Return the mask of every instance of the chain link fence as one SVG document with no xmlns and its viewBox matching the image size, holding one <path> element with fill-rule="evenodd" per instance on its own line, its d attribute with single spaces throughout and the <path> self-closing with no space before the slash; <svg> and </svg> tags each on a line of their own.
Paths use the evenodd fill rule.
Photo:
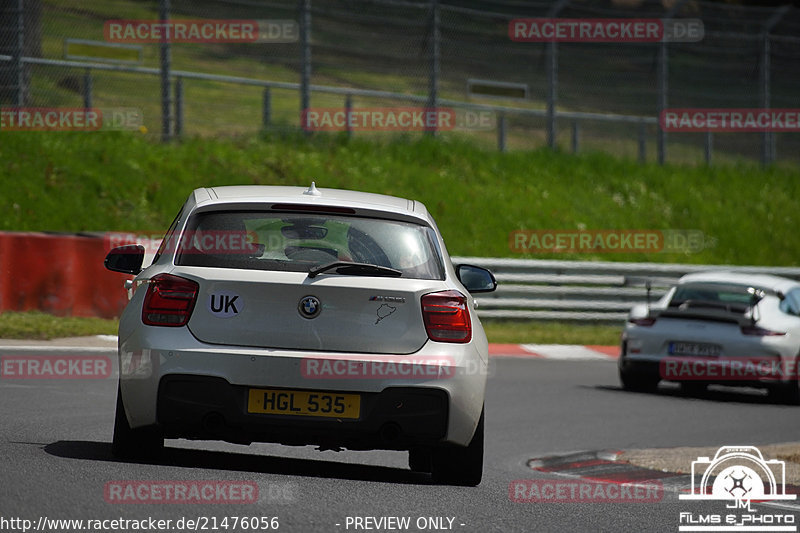
<svg viewBox="0 0 800 533">
<path fill-rule="evenodd" d="M 250 134 L 266 129 L 299 129 L 302 108 L 363 108 L 397 106 L 448 106 L 459 110 L 459 126 L 440 135 L 462 135 L 505 149 L 530 149 L 546 144 L 566 150 L 600 150 L 647 160 L 707 163 L 751 159 L 765 163 L 800 160 L 800 136 L 792 132 L 666 133 L 659 126 L 659 113 L 669 108 L 795 108 L 800 87 L 800 9 L 741 6 L 704 0 L 468 0 L 457 2 L 442 0 L 144 0 L 140 1 L 0 0 L 0 106 L 9 107 L 122 107 L 140 110 L 148 134 L 161 136 Z M 509 23 L 521 18 L 578 19 L 701 19 L 704 37 L 696 42 L 517 42 L 509 37 Z M 255 20 L 264 23 L 290 21 L 295 33 L 281 39 L 252 42 L 205 39 L 198 42 L 121 42 L 108 38 L 109 21 L 158 21 L 167 18 L 173 21 Z M 490 122 L 469 123 L 469 113 L 489 113 Z"/>
</svg>

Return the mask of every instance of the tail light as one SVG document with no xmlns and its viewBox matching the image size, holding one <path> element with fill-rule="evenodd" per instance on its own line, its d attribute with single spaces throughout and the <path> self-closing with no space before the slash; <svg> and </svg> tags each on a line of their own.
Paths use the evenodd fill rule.
<svg viewBox="0 0 800 533">
<path fill-rule="evenodd" d="M 651 317 L 644 317 L 642 318 L 632 318 L 628 319 L 628 322 L 639 326 L 649 327 L 655 324 L 656 319 Z"/>
<path fill-rule="evenodd" d="M 749 326 L 743 326 L 740 328 L 743 335 L 754 336 L 782 336 L 786 334 L 785 332 L 778 332 L 770 330 L 753 325 Z"/>
<path fill-rule="evenodd" d="M 188 322 L 197 298 L 199 287 L 196 282 L 170 274 L 158 274 L 151 279 L 145 296 L 142 313 L 143 324 L 155 326 L 168 326 L 172 327 L 183 326 Z"/>
<path fill-rule="evenodd" d="M 465 343 L 470 342 L 472 331 L 466 296 L 457 291 L 452 290 L 433 293 L 424 295 L 421 299 L 423 318 L 428 336 L 431 340 L 440 342 Z"/>
</svg>

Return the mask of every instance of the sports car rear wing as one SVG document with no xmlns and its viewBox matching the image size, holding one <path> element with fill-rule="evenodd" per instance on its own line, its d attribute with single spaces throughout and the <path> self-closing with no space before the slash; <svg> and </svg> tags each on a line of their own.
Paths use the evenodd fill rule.
<svg viewBox="0 0 800 533">
<path fill-rule="evenodd" d="M 661 309 L 651 309 L 648 316 L 652 318 L 670 318 L 689 319 L 706 320 L 731 323 L 741 326 L 748 326 L 755 323 L 752 317 L 752 312 L 748 314 L 723 309 L 706 307 L 686 307 L 678 306 Z"/>
<path fill-rule="evenodd" d="M 786 297 L 782 292 L 764 288 L 748 287 L 747 291 L 750 295 L 750 302 L 729 302 L 701 299 L 671 300 L 666 308 L 659 308 L 653 309 L 650 305 L 650 282 L 645 284 L 647 292 L 647 316 L 651 318 L 673 318 L 707 320 L 732 323 L 742 326 L 753 326 L 759 319 L 757 309 L 757 303 L 767 295 L 773 295 L 782 300 Z"/>
</svg>

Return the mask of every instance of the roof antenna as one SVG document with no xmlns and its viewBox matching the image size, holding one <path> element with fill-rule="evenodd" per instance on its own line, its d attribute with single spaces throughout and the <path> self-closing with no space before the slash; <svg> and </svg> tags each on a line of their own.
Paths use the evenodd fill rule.
<svg viewBox="0 0 800 533">
<path fill-rule="evenodd" d="M 314 180 L 313 182 L 312 180 L 310 187 L 303 192 L 302 194 L 306 195 L 315 196 L 320 196 L 323 194 L 316 188 Z"/>
</svg>

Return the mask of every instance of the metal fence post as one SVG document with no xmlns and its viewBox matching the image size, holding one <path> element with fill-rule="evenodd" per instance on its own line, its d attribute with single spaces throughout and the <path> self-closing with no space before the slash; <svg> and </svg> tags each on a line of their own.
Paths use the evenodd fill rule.
<svg viewBox="0 0 800 533">
<path fill-rule="evenodd" d="M 552 149 L 556 148 L 557 125 L 556 108 L 558 89 L 558 48 L 557 43 L 554 39 L 547 44 L 547 74 L 548 86 L 546 110 L 547 134 L 548 146 Z M 570 0 L 559 0 L 551 9 L 548 14 L 548 18 L 554 18 L 569 4 Z"/>
<path fill-rule="evenodd" d="M 712 162 L 713 150 L 713 135 L 711 131 L 707 131 L 705 137 L 705 161 L 708 166 L 711 166 Z"/>
<path fill-rule="evenodd" d="M 311 60 L 311 0 L 300 0 L 300 8 L 301 12 L 300 16 L 301 70 L 300 88 L 301 94 L 301 103 L 300 101 L 301 114 L 307 110 L 310 106 Z M 307 134 L 310 134 L 310 130 L 305 130 Z"/>
<path fill-rule="evenodd" d="M 548 90 L 546 107 L 547 113 L 547 141 L 550 148 L 555 148 L 556 144 L 556 134 L 557 136 L 555 109 L 557 95 L 557 91 L 556 87 L 557 83 L 557 45 L 554 41 L 547 44 L 548 53 L 547 58 Z"/>
<path fill-rule="evenodd" d="M 657 76 L 658 80 L 658 94 L 657 111 L 659 123 L 657 133 L 657 145 L 658 161 L 659 165 L 664 165 L 666 158 L 666 145 L 667 135 L 661 126 L 660 122 L 662 113 L 667 109 L 668 103 L 668 52 L 667 41 L 662 39 L 659 45 Z M 662 20 L 672 19 L 677 12 L 687 0 L 678 0 L 665 15 Z"/>
<path fill-rule="evenodd" d="M 24 66 L 22 59 L 24 52 L 24 32 L 25 28 L 24 21 L 24 0 L 17 0 L 17 37 L 14 58 L 15 62 L 16 94 L 15 101 L 17 107 L 24 107 L 26 98 L 25 97 L 26 90 Z"/>
<path fill-rule="evenodd" d="M 769 36 L 766 30 L 762 36 L 762 56 L 760 72 L 760 81 L 761 105 L 762 109 L 768 109 L 770 106 L 770 57 L 771 53 Z M 771 135 L 769 131 L 762 132 L 761 161 L 763 166 L 770 165 L 770 147 Z"/>
<path fill-rule="evenodd" d="M 430 60 L 429 83 L 427 109 L 434 111 L 438 108 L 438 90 L 440 71 L 440 19 L 439 0 L 431 0 Z M 432 128 L 426 128 L 426 135 L 436 136 L 436 125 Z"/>
<path fill-rule="evenodd" d="M 263 93 L 262 100 L 263 104 L 262 111 L 262 125 L 263 129 L 269 128 L 271 121 L 271 94 L 270 87 L 265 87 Z"/>
<path fill-rule="evenodd" d="M 183 135 L 184 111 L 183 84 L 183 78 L 179 75 L 176 79 L 175 88 L 175 119 L 174 136 L 179 138 Z"/>
<path fill-rule="evenodd" d="M 161 95 L 162 129 L 162 141 L 169 141 L 172 136 L 171 83 L 171 49 L 168 39 L 164 39 L 160 44 Z M 160 19 L 163 23 L 169 20 L 171 7 L 170 0 L 160 0 Z"/>
<path fill-rule="evenodd" d="M 769 34 L 774 27 L 787 12 L 791 6 L 786 5 L 781 8 L 777 9 L 775 13 L 765 22 L 761 36 L 762 52 L 762 59 L 760 63 L 760 96 L 762 109 L 769 109 L 771 105 L 771 43 Z M 775 137 L 774 132 L 768 131 L 762 132 L 762 140 L 761 159 L 764 166 L 768 165 L 774 161 L 775 149 L 774 145 L 775 141 Z"/>
<path fill-rule="evenodd" d="M 352 95 L 347 93 L 345 100 L 345 108 L 346 134 L 348 138 L 352 137 L 352 130 L 350 122 L 350 118 L 352 109 Z"/>
<path fill-rule="evenodd" d="M 571 143 L 572 151 L 574 154 L 578 153 L 580 146 L 580 123 L 576 120 L 572 122 L 572 128 Z"/>
<path fill-rule="evenodd" d="M 498 149 L 501 153 L 506 151 L 506 117 L 505 113 L 500 112 L 498 116 L 498 131 L 497 135 Z"/>
<path fill-rule="evenodd" d="M 638 158 L 640 163 L 643 164 L 646 162 L 646 123 L 640 120 L 638 130 Z"/>
<path fill-rule="evenodd" d="M 668 102 L 667 96 L 668 86 L 668 54 L 666 42 L 662 41 L 659 45 L 658 68 L 658 95 L 657 112 L 659 122 L 657 132 L 657 159 L 659 165 L 664 165 L 666 157 L 666 134 L 660 122 L 662 114 L 667 108 Z"/>
<path fill-rule="evenodd" d="M 93 81 L 91 71 L 91 69 L 87 68 L 84 75 L 83 82 L 83 86 L 84 108 L 88 109 L 92 108 L 93 100 Z"/>
</svg>

